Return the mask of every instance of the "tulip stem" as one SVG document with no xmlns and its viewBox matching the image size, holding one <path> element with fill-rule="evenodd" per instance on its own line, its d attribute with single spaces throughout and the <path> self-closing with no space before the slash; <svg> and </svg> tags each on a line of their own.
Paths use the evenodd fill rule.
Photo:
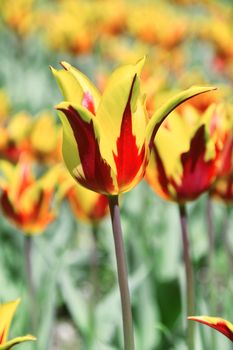
<svg viewBox="0 0 233 350">
<path fill-rule="evenodd" d="M 30 301 L 30 316 L 32 324 L 32 331 L 35 332 L 36 328 L 36 311 L 35 294 L 35 290 L 33 281 L 32 270 L 32 237 L 28 235 L 26 235 L 24 241 L 25 261 L 26 275 L 27 281 L 27 285 Z"/>
<path fill-rule="evenodd" d="M 186 281 L 187 316 L 194 315 L 194 294 L 193 273 L 192 264 L 190 255 L 190 251 L 188 234 L 187 215 L 186 208 L 184 204 L 179 204 L 179 212 L 181 228 L 182 239 L 183 247 L 183 254 L 185 267 Z M 194 350 L 194 326 L 193 322 L 188 322 L 187 327 L 187 344 L 189 350 Z"/>
<path fill-rule="evenodd" d="M 109 196 L 109 205 L 111 216 L 113 234 L 114 238 L 116 258 L 117 263 L 118 279 L 120 291 L 121 298 L 122 314 L 123 323 L 124 339 L 124 350 L 135 350 L 134 341 L 133 326 L 131 306 L 129 289 L 127 275 L 127 271 L 126 258 L 125 254 L 123 241 L 121 224 L 120 217 L 120 213 L 118 201 L 118 196 Z"/>
<path fill-rule="evenodd" d="M 215 238 L 215 235 L 213 223 L 213 208 L 212 201 L 210 196 L 208 196 L 207 201 L 206 215 L 207 217 L 207 230 L 209 247 L 208 252 L 208 280 L 210 287 L 209 298 L 210 310 L 211 314 L 215 314 L 216 312 L 216 308 L 215 291 L 216 287 L 215 284 L 214 263 Z M 216 348 L 215 334 L 216 333 L 212 332 L 211 337 L 211 346 L 213 350 L 217 349 Z"/>
<path fill-rule="evenodd" d="M 222 229 L 223 235 L 224 244 L 225 246 L 228 263 L 229 269 L 229 273 L 232 273 L 233 263 L 233 254 L 231 249 L 231 245 L 229 241 L 229 237 L 228 232 L 230 221 L 229 222 L 230 214 L 230 210 L 231 210 L 230 206 L 226 206 L 225 212 Z"/>
<path fill-rule="evenodd" d="M 209 243 L 208 256 L 208 262 L 209 266 L 208 266 L 210 271 L 213 272 L 213 261 L 214 251 L 215 241 L 213 223 L 213 213 L 212 202 L 210 196 L 208 196 L 207 203 L 207 223 L 208 231 L 207 229 Z"/>
</svg>

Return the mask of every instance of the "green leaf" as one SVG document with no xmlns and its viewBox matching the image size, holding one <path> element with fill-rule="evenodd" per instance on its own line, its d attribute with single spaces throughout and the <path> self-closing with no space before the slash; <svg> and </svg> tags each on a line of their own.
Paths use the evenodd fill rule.
<svg viewBox="0 0 233 350">
<path fill-rule="evenodd" d="M 87 334 L 89 326 L 88 323 L 88 307 L 87 302 L 84 297 L 80 291 L 74 283 L 71 275 L 69 270 L 67 269 L 60 273 L 59 283 L 62 295 L 66 305 L 76 326 L 82 334 Z"/>
</svg>

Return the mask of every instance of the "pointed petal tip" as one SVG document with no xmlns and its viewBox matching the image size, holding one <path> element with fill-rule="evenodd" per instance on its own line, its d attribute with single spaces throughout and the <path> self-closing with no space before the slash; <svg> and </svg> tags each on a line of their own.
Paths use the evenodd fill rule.
<svg viewBox="0 0 233 350">
<path fill-rule="evenodd" d="M 68 62 L 64 61 L 61 61 L 60 64 L 65 70 L 69 70 L 71 66 Z"/>
<path fill-rule="evenodd" d="M 139 71 L 140 74 L 145 64 L 146 59 L 146 55 L 145 55 L 139 59 L 136 63 L 135 66 L 136 66 L 138 71 Z"/>
<path fill-rule="evenodd" d="M 188 89 L 186 90 L 195 90 L 199 89 L 200 93 L 205 92 L 216 90 L 218 90 L 218 88 L 214 86 L 202 86 L 194 85 L 192 86 Z"/>
<path fill-rule="evenodd" d="M 195 320 L 193 321 L 198 320 L 201 318 L 203 317 L 201 316 L 188 316 L 187 319 L 190 320 Z"/>
<path fill-rule="evenodd" d="M 25 336 L 25 339 L 32 341 L 36 341 L 37 339 L 38 338 L 30 334 L 29 334 Z"/>
<path fill-rule="evenodd" d="M 69 102 L 64 101 L 62 102 L 61 102 L 54 106 L 55 109 L 58 110 L 65 110 L 69 108 L 70 104 Z"/>
<path fill-rule="evenodd" d="M 53 66 L 49 65 L 49 68 L 51 72 L 55 77 L 57 73 L 57 71 Z"/>
</svg>

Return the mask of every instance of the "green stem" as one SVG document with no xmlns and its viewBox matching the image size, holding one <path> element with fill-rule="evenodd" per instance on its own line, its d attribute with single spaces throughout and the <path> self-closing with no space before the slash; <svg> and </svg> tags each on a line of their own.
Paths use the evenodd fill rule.
<svg viewBox="0 0 233 350">
<path fill-rule="evenodd" d="M 214 252 L 215 240 L 213 224 L 213 217 L 212 202 L 210 196 L 208 196 L 207 203 L 207 229 L 209 245 L 208 254 L 208 262 L 209 266 L 208 266 L 211 273 L 213 270 L 213 262 Z"/>
<path fill-rule="evenodd" d="M 212 314 L 216 314 L 216 308 L 215 291 L 216 285 L 215 287 L 214 260 L 215 240 L 215 236 L 213 222 L 213 210 L 212 201 L 210 196 L 208 196 L 207 201 L 206 215 L 207 219 L 207 223 L 208 245 L 208 277 L 209 289 L 210 287 L 208 298 L 208 302 L 210 306 L 210 313 Z M 216 341 L 215 334 L 216 333 L 212 332 L 211 337 L 211 346 L 212 350 L 216 350 Z"/>
<path fill-rule="evenodd" d="M 30 315 L 32 326 L 32 330 L 35 334 L 36 328 L 36 323 L 37 317 L 36 308 L 35 293 L 35 289 L 33 281 L 32 266 L 32 237 L 28 235 L 26 235 L 24 241 L 25 262 L 26 275 L 27 281 L 27 286 L 30 302 Z"/>
<path fill-rule="evenodd" d="M 185 204 L 179 204 L 179 212 L 181 228 L 182 239 L 183 247 L 183 254 L 185 267 L 186 281 L 187 316 L 191 316 L 194 315 L 194 291 L 193 276 L 193 272 L 190 254 L 189 240 L 188 235 L 187 214 Z M 194 350 L 194 322 L 187 322 L 187 342 L 189 350 Z"/>
<path fill-rule="evenodd" d="M 229 223 L 230 213 L 231 209 L 230 206 L 226 206 L 225 215 L 224 215 L 222 231 L 224 244 L 225 246 L 228 263 L 229 269 L 229 273 L 232 273 L 233 269 L 233 254 L 231 249 L 231 245 L 229 241 L 228 230 L 229 232 L 229 227 L 230 221 Z"/>
<path fill-rule="evenodd" d="M 118 201 L 118 196 L 109 196 L 109 206 L 111 215 L 113 235 L 114 237 L 115 249 L 117 265 L 118 277 L 119 286 L 120 290 L 122 311 L 123 326 L 124 336 L 124 350 L 135 350 L 134 341 L 133 326 L 131 306 L 129 288 L 128 284 L 127 273 L 126 256 L 125 256 L 121 224 L 120 217 L 120 213 Z"/>
</svg>

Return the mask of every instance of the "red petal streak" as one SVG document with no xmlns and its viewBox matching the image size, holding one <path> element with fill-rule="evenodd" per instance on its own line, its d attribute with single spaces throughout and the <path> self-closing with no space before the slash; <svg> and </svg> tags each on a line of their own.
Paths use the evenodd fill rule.
<svg viewBox="0 0 233 350">
<path fill-rule="evenodd" d="M 73 131 L 74 136 L 76 141 L 79 154 L 85 178 L 77 175 L 77 181 L 86 187 L 94 191 L 102 193 L 110 193 L 114 192 L 114 186 L 112 181 L 111 172 L 111 168 L 101 156 L 98 143 L 96 139 L 92 119 L 89 124 L 81 118 L 76 110 L 71 106 L 67 109 L 60 109 L 66 116 L 68 120 Z"/>
<path fill-rule="evenodd" d="M 220 168 L 218 172 L 218 176 L 226 176 L 228 175 L 232 172 L 233 168 L 233 136 L 230 132 L 228 135 L 226 135 L 224 142 L 224 147 L 221 153 Z"/>
<path fill-rule="evenodd" d="M 5 333 L 5 330 L 7 329 L 4 328 L 1 335 L 0 336 L 0 344 L 2 344 Z"/>
<path fill-rule="evenodd" d="M 136 77 L 135 75 L 131 88 L 126 106 L 124 112 L 122 120 L 121 127 L 120 135 L 117 140 L 117 154 L 113 154 L 116 165 L 117 171 L 117 179 L 119 188 L 126 187 L 130 184 L 137 174 L 140 168 L 145 161 L 145 146 L 144 144 L 140 152 L 138 147 L 136 143 L 136 138 L 132 132 L 132 114 L 130 106 L 131 96 Z M 142 172 L 142 177 L 144 174 Z"/>
<path fill-rule="evenodd" d="M 94 116 L 96 114 L 95 109 L 94 101 L 92 96 L 89 91 L 85 92 L 84 93 L 82 102 L 82 106 L 89 110 Z"/>
<path fill-rule="evenodd" d="M 216 154 L 215 158 L 205 161 L 206 144 L 205 135 L 205 128 L 203 124 L 197 131 L 191 142 L 190 149 L 185 153 L 181 154 L 181 161 L 183 169 L 183 175 L 182 173 L 181 183 L 177 183 L 172 177 L 170 180 L 175 189 L 177 193 L 177 199 L 181 201 L 186 200 L 193 200 L 209 188 L 217 172 L 217 161 L 219 157 L 220 153 L 218 149 L 216 149 Z"/>
<path fill-rule="evenodd" d="M 30 170 L 30 168 L 29 164 L 22 164 L 20 171 L 20 177 L 19 179 L 20 183 L 18 189 L 17 197 L 19 198 L 25 190 L 28 187 L 34 183 L 35 181 L 32 177 Z"/>
<path fill-rule="evenodd" d="M 15 212 L 14 208 L 11 203 L 9 199 L 8 193 L 7 190 L 3 190 L 1 197 L 1 204 L 3 212 L 8 218 L 12 220 L 12 221 L 17 223 L 17 222 L 21 221 L 20 218 L 19 214 Z"/>
<path fill-rule="evenodd" d="M 155 158 L 156 166 L 158 174 L 156 180 L 156 171 L 152 180 L 151 177 L 147 176 L 148 181 L 159 195 L 166 199 L 170 197 L 168 188 L 169 180 L 166 174 L 166 172 L 163 163 L 156 146 L 154 143 L 152 151 L 151 156 Z"/>
<path fill-rule="evenodd" d="M 227 337 L 233 342 L 233 335 L 232 331 L 228 328 L 227 324 L 223 321 L 220 321 L 215 324 L 213 324 L 206 322 L 203 320 L 201 320 L 190 317 L 189 319 L 192 320 L 196 321 L 203 324 L 207 325 L 212 328 L 215 329 L 226 336 Z"/>
</svg>

